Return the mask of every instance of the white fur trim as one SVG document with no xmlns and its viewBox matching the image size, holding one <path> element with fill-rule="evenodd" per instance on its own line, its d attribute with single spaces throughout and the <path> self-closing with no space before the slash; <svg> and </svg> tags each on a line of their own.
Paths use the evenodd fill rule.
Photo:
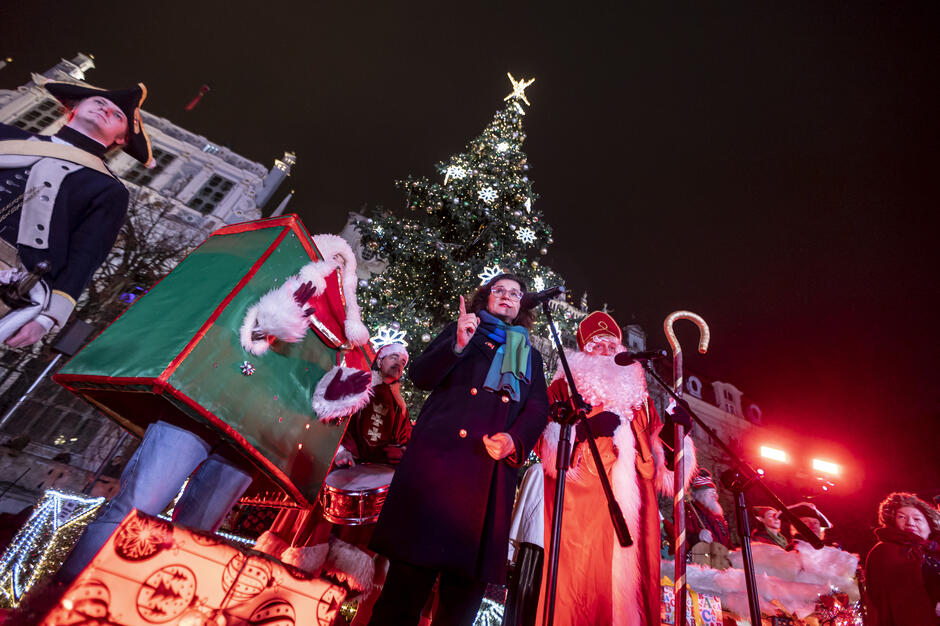
<svg viewBox="0 0 940 626">
<path fill-rule="evenodd" d="M 653 452 L 657 467 L 655 480 L 657 490 L 664 495 L 673 497 L 675 489 L 675 472 L 666 468 L 661 440 L 660 440 L 657 432 L 653 437 Z M 686 435 L 684 439 L 683 453 L 684 487 L 688 491 L 689 484 L 698 467 L 695 447 L 690 435 Z"/>
<path fill-rule="evenodd" d="M 364 345 L 369 341 L 370 335 L 368 330 L 359 318 L 359 310 L 358 305 L 353 305 L 355 308 L 355 318 L 353 318 L 352 312 L 352 308 L 349 304 L 349 300 L 347 298 L 347 318 L 344 323 L 344 328 L 347 340 L 354 346 L 360 346 Z"/>
<path fill-rule="evenodd" d="M 376 352 L 376 360 L 394 354 L 399 354 L 407 357 L 408 353 L 406 348 L 402 343 L 394 342 L 383 345 Z"/>
<path fill-rule="evenodd" d="M 558 445 L 560 437 L 561 427 L 557 422 L 549 421 L 545 428 L 537 445 L 537 453 L 542 461 L 542 467 L 546 475 L 553 479 L 557 476 L 556 463 Z"/>
<path fill-rule="evenodd" d="M 341 267 L 345 273 L 350 271 L 354 276 L 356 272 L 356 260 L 355 255 L 346 240 L 337 235 L 331 234 L 318 234 L 313 236 L 313 240 L 316 247 L 322 256 L 322 260 L 329 263 L 334 267 Z"/>
<path fill-rule="evenodd" d="M 253 547 L 253 549 L 279 559 L 284 551 L 291 547 L 285 541 L 270 531 L 264 531 L 257 539 Z"/>
<path fill-rule="evenodd" d="M 347 367 L 335 366 L 324 375 L 318 383 L 315 389 L 312 401 L 312 408 L 322 423 L 335 423 L 338 419 L 356 412 L 368 404 L 373 392 L 371 384 L 363 393 L 344 396 L 337 400 L 329 401 L 325 399 L 326 388 L 336 375 L 336 371 L 341 371 L 343 380 L 353 373 L 361 372 L 362 370 Z"/>
<path fill-rule="evenodd" d="M 325 573 L 335 578 L 342 583 L 346 583 L 353 591 L 366 591 L 372 588 L 375 574 L 375 566 L 373 558 L 360 549 L 334 537 L 329 538 L 329 550 L 325 563 Z"/>
<path fill-rule="evenodd" d="M 613 552 L 611 566 L 612 578 L 612 623 L 619 626 L 643 626 L 639 608 L 642 604 L 639 597 L 642 586 L 640 578 L 639 551 L 635 546 L 624 548 L 615 541 L 613 545 Z M 635 529 L 639 528 L 641 500 L 639 484 L 639 475 L 636 469 L 635 437 L 629 420 L 621 418 L 621 422 L 614 433 L 613 439 L 619 453 L 611 471 L 611 487 L 623 513 L 628 528 Z"/>
<path fill-rule="evenodd" d="M 281 559 L 283 562 L 293 566 L 300 570 L 309 573 L 319 573 L 325 562 L 329 547 L 328 543 L 322 543 L 314 546 L 304 547 L 290 547 L 283 552 Z"/>
<path fill-rule="evenodd" d="M 297 277 L 298 284 L 302 284 L 307 282 L 311 282 L 317 295 L 323 294 L 326 288 L 326 277 L 335 270 L 335 265 L 324 261 L 318 261 L 309 263 L 302 267 Z"/>
<path fill-rule="evenodd" d="M 255 330 L 259 330 L 257 320 L 259 305 L 255 304 L 247 310 L 239 334 L 241 344 L 246 351 L 254 355 L 259 356 L 265 353 L 269 348 L 269 343 L 266 337 L 256 340 L 252 339 L 252 334 Z"/>
<path fill-rule="evenodd" d="M 269 348 L 267 339 L 252 340 L 251 336 L 254 331 L 259 331 L 285 342 L 294 343 L 302 340 L 308 329 L 308 323 L 303 314 L 303 309 L 293 298 L 293 293 L 299 285 L 293 277 L 285 282 L 281 287 L 271 290 L 246 312 L 240 331 L 241 344 L 246 351 L 256 355 L 263 354 Z"/>
<path fill-rule="evenodd" d="M 357 302 L 356 291 L 358 279 L 356 272 L 357 264 L 355 255 L 346 240 L 339 236 L 330 234 L 320 234 L 312 237 L 325 262 L 341 269 L 343 294 L 346 302 L 346 320 L 344 326 L 346 337 L 350 343 L 356 346 L 365 345 L 369 338 L 369 333 L 361 320 L 361 312 Z"/>
</svg>

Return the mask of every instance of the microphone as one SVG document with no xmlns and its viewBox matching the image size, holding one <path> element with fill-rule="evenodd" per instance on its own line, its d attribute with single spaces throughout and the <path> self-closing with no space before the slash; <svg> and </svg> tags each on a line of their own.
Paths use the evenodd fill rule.
<svg viewBox="0 0 940 626">
<path fill-rule="evenodd" d="M 643 361 L 656 360 L 667 356 L 666 350 L 652 350 L 654 351 L 630 352 L 622 352 L 616 355 L 615 356 L 614 360 L 617 365 L 626 366 L 638 361 Z"/>
<path fill-rule="evenodd" d="M 528 292 L 523 295 L 520 306 L 520 310 L 529 310 L 542 303 L 555 298 L 560 295 L 565 293 L 565 288 L 562 286 L 556 286 L 537 292 Z"/>
</svg>

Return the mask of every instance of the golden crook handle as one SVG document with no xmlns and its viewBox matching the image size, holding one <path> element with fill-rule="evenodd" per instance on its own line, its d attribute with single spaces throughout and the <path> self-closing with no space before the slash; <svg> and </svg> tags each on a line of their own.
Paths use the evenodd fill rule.
<svg viewBox="0 0 940 626">
<path fill-rule="evenodd" d="M 675 568 L 674 573 L 675 591 L 676 613 L 675 626 L 686 626 L 686 619 L 684 608 L 686 604 L 686 564 L 685 493 L 684 485 L 685 465 L 684 451 L 686 434 L 685 428 L 677 422 L 674 427 L 675 456 L 674 465 L 674 526 L 676 535 L 675 548 Z M 664 322 L 664 329 L 673 353 L 673 374 L 675 395 L 680 398 L 683 394 L 683 359 L 681 347 L 673 328 L 676 321 L 680 319 L 688 319 L 696 324 L 700 331 L 699 352 L 704 354 L 707 350 L 710 337 L 710 332 L 707 324 L 702 317 L 689 311 L 675 311 L 667 316 Z"/>
<path fill-rule="evenodd" d="M 710 339 L 710 330 L 704 319 L 698 314 L 688 311 L 681 310 L 670 313 L 664 321 L 664 329 L 673 354 L 674 378 L 674 390 L 681 398 L 682 394 L 683 372 L 682 349 L 674 330 L 674 325 L 677 320 L 682 319 L 690 320 L 698 326 L 700 334 L 698 349 L 701 354 L 706 353 Z"/>
</svg>

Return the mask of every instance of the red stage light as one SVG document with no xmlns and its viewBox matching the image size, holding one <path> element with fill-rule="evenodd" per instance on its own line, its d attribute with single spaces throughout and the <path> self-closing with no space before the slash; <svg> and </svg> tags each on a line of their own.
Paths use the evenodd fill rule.
<svg viewBox="0 0 940 626">
<path fill-rule="evenodd" d="M 789 462 L 789 457 L 785 451 L 768 446 L 761 445 L 760 448 L 760 457 L 766 458 L 780 462 L 787 463 Z"/>
<path fill-rule="evenodd" d="M 814 470 L 828 474 L 835 475 L 840 475 L 840 466 L 837 464 L 832 462 L 814 458 L 812 461 L 812 466 Z"/>
</svg>

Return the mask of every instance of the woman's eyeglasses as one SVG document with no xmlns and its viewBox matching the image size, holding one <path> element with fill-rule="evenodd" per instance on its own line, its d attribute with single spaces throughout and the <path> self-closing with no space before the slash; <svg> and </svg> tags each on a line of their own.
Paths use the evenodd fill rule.
<svg viewBox="0 0 940 626">
<path fill-rule="evenodd" d="M 510 299 L 518 301 L 522 299 L 523 295 L 521 291 L 513 289 L 509 290 L 499 286 L 491 289 L 491 293 L 498 297 L 508 296 Z"/>
</svg>

